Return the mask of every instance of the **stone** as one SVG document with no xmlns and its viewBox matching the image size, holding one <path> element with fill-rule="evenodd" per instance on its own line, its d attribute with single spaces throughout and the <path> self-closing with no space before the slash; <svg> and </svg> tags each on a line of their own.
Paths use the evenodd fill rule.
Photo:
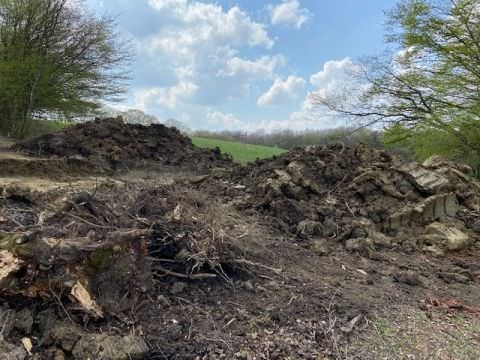
<svg viewBox="0 0 480 360">
<path fill-rule="evenodd" d="M 416 273 L 412 272 L 408 271 L 410 272 L 399 272 L 394 274 L 393 277 L 395 281 L 411 286 L 420 286 L 424 285 L 420 278 Z"/>
<path fill-rule="evenodd" d="M 287 183 L 291 181 L 291 177 L 286 171 L 282 170 L 275 169 L 274 171 L 280 181 L 280 182 Z"/>
<path fill-rule="evenodd" d="M 65 354 L 61 349 L 57 349 L 54 354 L 53 357 L 54 360 L 65 360 L 66 358 L 65 359 Z"/>
<path fill-rule="evenodd" d="M 442 190 L 448 186 L 450 182 L 446 177 L 428 169 L 419 164 L 415 163 L 409 163 L 399 168 L 398 170 L 409 178 L 410 181 L 420 190 L 426 192 L 432 193 L 436 193 Z"/>
<path fill-rule="evenodd" d="M 28 308 L 24 308 L 16 314 L 15 319 L 15 328 L 25 335 L 31 334 L 34 321 L 32 310 Z"/>
<path fill-rule="evenodd" d="M 441 272 L 437 275 L 448 284 L 452 283 L 456 283 L 467 284 L 471 282 L 472 282 L 472 280 L 468 275 L 456 273 L 454 272 Z"/>
<path fill-rule="evenodd" d="M 385 230 L 397 230 L 403 227 L 408 227 L 414 224 L 427 224 L 435 221 L 439 221 L 443 222 L 455 217 L 459 209 L 459 203 L 455 193 L 447 193 L 443 194 L 433 195 L 416 204 L 413 206 L 408 206 L 394 213 L 387 218 L 383 225 Z"/>
<path fill-rule="evenodd" d="M 311 242 L 309 246 L 312 251 L 316 254 L 320 256 L 324 256 L 328 254 L 330 252 L 328 244 L 328 241 L 325 239 L 316 239 Z"/>
<path fill-rule="evenodd" d="M 159 304 L 165 307 L 169 306 L 171 303 L 171 301 L 165 296 L 160 294 L 160 295 L 157 296 L 157 300 L 158 304 Z"/>
<path fill-rule="evenodd" d="M 84 334 L 83 330 L 78 326 L 70 323 L 62 322 L 58 321 L 47 333 L 45 342 L 48 344 L 54 344 L 60 347 L 66 351 L 72 351 L 77 342 L 81 339 Z"/>
<path fill-rule="evenodd" d="M 26 351 L 21 344 L 19 345 L 15 345 L 7 342 L 3 340 L 0 340 L 0 355 L 2 360 L 23 360 L 27 357 L 27 353 Z"/>
<path fill-rule="evenodd" d="M 145 356 L 149 349 L 144 340 L 140 337 L 132 335 L 121 336 L 102 334 L 88 334 L 78 341 L 75 346 L 72 353 L 74 359 L 79 360 L 93 359 L 98 360 L 122 360 L 141 359 Z"/>
<path fill-rule="evenodd" d="M 322 232 L 322 224 L 318 222 L 310 220 L 302 220 L 297 226 L 297 234 L 301 236 L 308 237 L 312 237 L 320 235 Z"/>
<path fill-rule="evenodd" d="M 183 292 L 187 286 L 187 284 L 183 282 L 176 282 L 171 286 L 170 291 L 170 292 L 172 295 L 176 295 L 179 294 Z"/>
<path fill-rule="evenodd" d="M 352 239 L 348 239 L 345 244 L 346 249 L 353 252 L 357 252 L 361 255 L 367 257 L 371 257 L 375 252 L 374 244 L 373 243 L 372 239 L 368 238 L 356 238 Z"/>
<path fill-rule="evenodd" d="M 7 278 L 10 274 L 18 271 L 22 267 L 23 263 L 20 259 L 16 258 L 12 253 L 7 250 L 0 250 L 0 282 Z"/>
<path fill-rule="evenodd" d="M 442 257 L 445 255 L 445 251 L 439 247 L 435 245 L 431 245 L 429 246 L 424 246 L 423 250 L 427 253 L 428 253 L 436 257 Z"/>
<path fill-rule="evenodd" d="M 4 338 L 9 336 L 10 334 L 14 329 L 15 325 L 15 318 L 16 314 L 14 310 L 10 309 L 0 309 L 0 329 L 2 332 L 1 334 Z"/>
<path fill-rule="evenodd" d="M 432 246 L 438 246 L 441 248 L 452 251 L 464 249 L 470 245 L 475 241 L 470 236 L 451 224 L 439 223 L 440 222 L 435 222 L 425 227 L 425 234 L 421 236 L 421 240 L 422 240 L 424 244 Z"/>
</svg>

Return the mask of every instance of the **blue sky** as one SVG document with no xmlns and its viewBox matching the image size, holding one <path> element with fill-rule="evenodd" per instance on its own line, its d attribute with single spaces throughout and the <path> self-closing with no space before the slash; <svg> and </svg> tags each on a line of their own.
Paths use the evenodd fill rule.
<svg viewBox="0 0 480 360">
<path fill-rule="evenodd" d="M 136 52 L 131 90 L 123 103 L 115 105 L 123 109 L 136 108 L 155 115 L 160 119 L 175 118 L 196 129 L 256 131 L 262 129 L 268 131 L 283 129 L 325 128 L 343 124 L 337 120 L 314 111 L 308 95 L 312 93 L 326 94 L 339 90 L 348 80 L 347 71 L 354 67 L 354 61 L 361 56 L 381 51 L 383 44 L 384 11 L 395 6 L 395 0 L 224 0 L 218 1 L 176 0 L 87 0 L 94 12 L 118 16 L 120 31 L 135 44 Z"/>
</svg>

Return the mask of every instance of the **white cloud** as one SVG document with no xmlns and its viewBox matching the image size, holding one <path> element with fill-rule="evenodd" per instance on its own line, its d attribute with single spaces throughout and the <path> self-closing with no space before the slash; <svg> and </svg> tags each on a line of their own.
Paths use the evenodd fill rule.
<svg viewBox="0 0 480 360">
<path fill-rule="evenodd" d="M 256 60 L 251 60 L 234 57 L 227 60 L 225 69 L 219 70 L 219 75 L 226 76 L 235 76 L 240 74 L 244 74 L 256 76 L 260 76 L 262 78 L 267 78 L 271 76 L 277 68 L 285 66 L 286 60 L 283 55 L 277 55 L 273 56 L 263 56 Z"/>
<path fill-rule="evenodd" d="M 176 85 L 168 88 L 160 87 L 147 88 L 138 90 L 135 93 L 135 107 L 144 110 L 148 109 L 150 107 L 154 107 L 165 106 L 169 108 L 175 108 L 178 102 L 187 100 L 196 94 L 198 87 L 196 84 L 189 82 L 181 82 Z"/>
<path fill-rule="evenodd" d="M 174 7 L 174 8 L 182 6 L 184 6 L 187 4 L 187 0 L 149 0 L 149 4 L 153 7 L 158 10 L 162 10 L 166 8 Z"/>
<path fill-rule="evenodd" d="M 270 6 L 271 22 L 274 25 L 289 25 L 293 26 L 299 30 L 312 16 L 311 12 L 305 8 L 301 8 L 299 0 L 283 0 L 283 2 L 275 6 Z"/>
<path fill-rule="evenodd" d="M 247 59 L 238 55 L 246 48 L 270 49 L 274 44 L 274 40 L 268 35 L 264 24 L 257 22 L 237 6 L 227 9 L 216 3 L 206 3 L 196 0 L 149 0 L 148 4 L 158 16 L 158 22 L 163 24 L 158 32 L 139 40 L 139 55 L 155 68 L 151 72 L 161 75 L 159 81 L 163 82 L 160 87 L 149 91 L 157 96 L 157 103 L 161 102 L 170 107 L 174 107 L 181 102 L 188 101 L 192 104 L 211 106 L 219 104 L 226 100 L 250 94 L 252 82 L 273 78 L 275 71 L 286 64 L 285 58 L 280 54 L 272 56 L 261 56 L 255 59 Z M 142 98 L 151 99 L 153 95 L 146 95 L 142 93 L 139 97 L 143 104 L 149 103 Z M 186 91 L 190 96 L 180 97 L 180 90 Z M 185 89 L 186 84 L 195 85 Z"/>
<path fill-rule="evenodd" d="M 339 105 L 349 101 L 353 98 L 355 92 L 362 89 L 357 88 L 358 84 L 355 80 L 355 77 L 361 69 L 348 57 L 341 60 L 334 60 L 328 61 L 323 65 L 323 69 L 314 74 L 310 78 L 310 83 L 316 88 L 307 94 L 303 101 L 300 109 L 290 115 L 290 122 L 304 123 L 306 121 L 309 123 L 320 123 L 318 127 L 335 126 L 339 120 L 344 118 L 340 115 L 328 110 L 327 108 L 319 106 L 318 100 L 324 100 L 329 102 L 333 102 Z"/>
<path fill-rule="evenodd" d="M 239 131 L 252 133 L 260 131 L 267 133 L 271 133 L 284 130 L 289 130 L 300 131 L 310 129 L 318 129 L 327 128 L 332 125 L 332 122 L 324 121 L 318 121 L 318 119 L 314 119 L 302 117 L 297 117 L 293 116 L 286 119 L 263 119 L 254 123 L 241 120 L 231 113 L 225 113 L 215 110 L 209 110 L 206 115 L 207 124 L 217 130 Z"/>
<path fill-rule="evenodd" d="M 354 64 L 352 60 L 348 57 L 341 60 L 332 60 L 325 63 L 322 70 L 310 77 L 310 83 L 316 87 L 315 94 L 320 97 L 325 98 L 329 98 L 337 96 L 340 96 L 349 90 L 353 83 L 352 79 L 361 69 L 358 65 Z"/>
<path fill-rule="evenodd" d="M 298 98 L 298 91 L 302 90 L 305 84 L 305 80 L 302 78 L 294 76 L 289 76 L 287 79 L 283 80 L 279 78 L 276 79 L 273 84 L 268 91 L 259 97 L 256 103 L 261 106 L 272 106 L 281 105 L 292 101 Z"/>
<path fill-rule="evenodd" d="M 262 46 L 268 48 L 272 47 L 274 42 L 269 36 L 263 24 L 255 22 L 246 13 L 236 6 L 226 11 L 219 5 L 196 1 L 178 0 L 149 0 L 149 4 L 161 14 L 168 28 L 160 36 L 160 42 L 156 45 L 163 45 L 168 51 L 178 47 L 182 51 L 187 51 L 196 46 L 208 46 L 213 44 L 217 47 L 224 46 Z"/>
<path fill-rule="evenodd" d="M 208 124 L 213 126 L 217 126 L 231 130 L 242 130 L 245 128 L 246 124 L 230 113 L 225 113 L 215 110 L 208 110 L 206 117 Z"/>
</svg>

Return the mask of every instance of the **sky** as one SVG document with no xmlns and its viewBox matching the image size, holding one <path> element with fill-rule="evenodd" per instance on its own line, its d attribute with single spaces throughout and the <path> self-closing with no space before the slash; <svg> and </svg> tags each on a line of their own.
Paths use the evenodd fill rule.
<svg viewBox="0 0 480 360">
<path fill-rule="evenodd" d="M 262 130 L 268 132 L 285 129 L 297 130 L 327 128 L 346 124 L 344 120 L 316 111 L 308 94 L 326 94 L 337 91 L 348 82 L 348 71 L 355 67 L 354 62 L 362 56 L 378 52 L 384 47 L 384 11 L 395 6 L 395 0 L 222 0 L 215 1 L 199 0 L 86 0 L 91 9 L 98 14 L 109 14 L 117 18 L 120 33 L 132 42 L 136 53 L 129 92 L 124 101 L 113 106 L 123 110 L 135 108 L 162 119 L 175 118 L 193 129 L 255 131 Z"/>
</svg>

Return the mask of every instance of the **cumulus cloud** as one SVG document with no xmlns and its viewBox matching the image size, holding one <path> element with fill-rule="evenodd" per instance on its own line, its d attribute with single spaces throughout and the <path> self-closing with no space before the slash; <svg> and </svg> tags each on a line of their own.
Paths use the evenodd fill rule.
<svg viewBox="0 0 480 360">
<path fill-rule="evenodd" d="M 324 107 L 319 107 L 319 100 L 335 103 L 339 105 L 350 100 L 355 92 L 357 84 L 354 80 L 354 76 L 356 76 L 361 69 L 348 57 L 343 59 L 327 61 L 321 70 L 310 77 L 310 83 L 315 88 L 306 95 L 299 110 L 291 114 L 289 119 L 291 123 L 303 123 L 306 121 L 310 123 L 320 123 L 319 127 L 333 126 L 339 121 L 339 114 L 330 111 Z"/>
<path fill-rule="evenodd" d="M 271 76 L 277 68 L 285 66 L 286 61 L 284 55 L 277 55 L 273 56 L 263 56 L 255 60 L 251 60 L 234 57 L 227 60 L 226 67 L 219 71 L 219 75 L 232 77 L 241 74 L 245 75 L 258 76 L 262 78 L 267 78 Z"/>
<path fill-rule="evenodd" d="M 175 108 L 178 102 L 187 100 L 193 96 L 198 91 L 198 87 L 196 84 L 189 82 L 181 82 L 176 85 L 168 88 L 160 87 L 145 88 L 136 91 L 134 95 L 135 99 L 135 107 L 144 110 L 148 109 L 150 107 L 157 107 L 165 106 L 169 108 Z"/>
<path fill-rule="evenodd" d="M 214 126 L 231 130 L 242 130 L 245 128 L 246 124 L 231 113 L 225 113 L 220 111 L 214 110 L 209 110 L 206 115 L 206 117 L 208 124 Z"/>
<path fill-rule="evenodd" d="M 270 6 L 271 22 L 274 25 L 290 25 L 296 28 L 296 29 L 300 29 L 312 16 L 311 12 L 307 9 L 301 7 L 299 0 L 283 0 L 283 2 L 275 6 Z"/>
<path fill-rule="evenodd" d="M 156 45 L 162 46 L 169 50 L 176 46 L 182 51 L 188 52 L 194 46 L 215 44 L 215 46 L 262 46 L 269 48 L 273 46 L 274 42 L 267 33 L 264 25 L 251 19 L 249 15 L 236 6 L 226 11 L 218 4 L 205 3 L 197 1 L 177 0 L 149 0 L 149 4 L 162 15 L 167 26 Z"/>
<path fill-rule="evenodd" d="M 285 80 L 278 78 L 276 79 L 273 84 L 268 91 L 259 97 L 257 101 L 258 105 L 263 106 L 272 106 L 281 105 L 292 101 L 298 98 L 298 92 L 302 90 L 305 84 L 305 80 L 302 78 L 294 76 L 290 76 Z"/>
<path fill-rule="evenodd" d="M 299 113 L 294 113 L 285 119 L 264 119 L 254 122 L 244 121 L 238 118 L 234 115 L 230 113 L 225 113 L 215 110 L 210 110 L 207 114 L 207 124 L 218 130 L 226 129 L 232 131 L 239 131 L 252 133 L 260 131 L 267 133 L 272 133 L 284 130 L 294 130 L 299 131 L 306 130 L 325 129 L 335 124 L 332 118 L 325 117 L 321 119 L 317 118 L 311 118 L 303 116 L 299 116 Z"/>
<path fill-rule="evenodd" d="M 153 68 L 151 72 L 160 75 L 162 83 L 157 87 L 139 95 L 142 103 L 148 103 L 143 98 L 152 99 L 152 93 L 158 95 L 157 103 L 163 103 L 168 106 L 173 107 L 184 101 L 207 106 L 219 104 L 226 100 L 248 94 L 251 88 L 251 82 L 260 81 L 272 78 L 275 71 L 285 65 L 286 59 L 281 55 L 267 55 L 252 59 L 243 58 L 239 54 L 246 48 L 258 48 L 268 50 L 274 45 L 274 41 L 267 32 L 264 24 L 257 22 L 237 6 L 226 9 L 216 3 L 207 3 L 196 0 L 149 0 L 148 4 L 154 10 L 162 27 L 155 33 L 138 40 L 140 56 Z M 188 91 L 185 97 L 179 94 L 180 90 Z"/>
<path fill-rule="evenodd" d="M 334 60 L 328 61 L 323 65 L 323 69 L 310 77 L 310 83 L 317 88 L 316 93 L 323 97 L 331 96 L 339 93 L 345 90 L 351 82 L 352 76 L 353 75 L 360 71 L 358 65 L 354 64 L 352 60 L 348 57 L 341 60 Z"/>
</svg>

